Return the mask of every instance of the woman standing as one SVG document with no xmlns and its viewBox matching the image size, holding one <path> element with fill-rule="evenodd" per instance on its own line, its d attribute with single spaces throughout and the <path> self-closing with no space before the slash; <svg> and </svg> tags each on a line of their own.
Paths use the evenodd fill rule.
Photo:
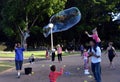
<svg viewBox="0 0 120 82">
<path fill-rule="evenodd" d="M 23 51 L 26 51 L 24 50 L 26 49 L 22 48 L 20 43 L 16 43 L 18 44 L 15 44 L 15 64 L 17 72 L 17 78 L 20 78 L 20 73 L 22 69 L 23 61 L 24 60 L 23 55 Z"/>
<path fill-rule="evenodd" d="M 113 65 L 113 59 L 116 55 L 116 51 L 114 47 L 113 46 L 113 42 L 109 42 L 107 49 L 105 53 L 105 54 L 108 53 L 108 57 L 110 62 L 110 68 L 114 68 Z"/>
<path fill-rule="evenodd" d="M 60 63 L 62 60 L 62 47 L 58 44 L 57 48 L 58 60 Z"/>
</svg>

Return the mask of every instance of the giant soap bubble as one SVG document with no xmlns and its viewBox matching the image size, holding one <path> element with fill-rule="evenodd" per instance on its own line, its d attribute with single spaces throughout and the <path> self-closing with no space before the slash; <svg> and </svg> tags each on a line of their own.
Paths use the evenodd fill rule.
<svg viewBox="0 0 120 82">
<path fill-rule="evenodd" d="M 120 12 L 118 13 L 114 13 L 113 12 L 109 13 L 111 16 L 113 22 L 116 21 L 118 23 L 120 23 Z"/>
<path fill-rule="evenodd" d="M 58 32 L 64 31 L 67 30 L 75 25 L 79 22 L 81 18 L 81 14 L 78 8 L 74 7 L 70 7 L 72 8 L 66 9 L 64 10 L 59 12 L 59 13 L 56 14 L 51 17 L 49 22 L 53 24 L 54 25 L 52 29 L 52 31 L 53 33 Z M 49 24 L 43 28 L 44 33 L 43 33 L 46 38 L 51 32 L 50 29 Z"/>
</svg>

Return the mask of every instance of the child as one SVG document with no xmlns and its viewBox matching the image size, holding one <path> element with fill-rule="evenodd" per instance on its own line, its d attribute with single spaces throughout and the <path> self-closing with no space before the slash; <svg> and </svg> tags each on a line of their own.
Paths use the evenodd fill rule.
<svg viewBox="0 0 120 82">
<path fill-rule="evenodd" d="M 84 74 L 90 74 L 88 68 L 89 68 L 88 65 L 89 60 L 88 57 L 88 53 L 86 49 L 84 49 L 83 57 L 84 61 Z"/>
<path fill-rule="evenodd" d="M 49 60 L 50 58 L 50 54 L 49 49 L 46 49 L 46 59 Z"/>
<path fill-rule="evenodd" d="M 63 68 L 61 68 L 60 72 L 57 72 L 56 70 L 56 66 L 54 65 L 53 64 L 50 68 L 51 71 L 49 75 L 50 82 L 56 82 L 57 78 L 61 75 L 63 74 Z"/>
<path fill-rule="evenodd" d="M 98 47 L 99 46 L 101 49 L 101 41 L 99 37 L 97 32 L 97 28 L 93 29 L 92 32 L 94 34 L 90 35 L 87 31 L 85 33 L 89 36 L 87 37 L 92 37 L 96 42 Z"/>
<path fill-rule="evenodd" d="M 32 54 L 29 58 L 30 65 L 31 63 L 32 65 L 35 60 L 34 55 L 35 54 Z"/>
</svg>

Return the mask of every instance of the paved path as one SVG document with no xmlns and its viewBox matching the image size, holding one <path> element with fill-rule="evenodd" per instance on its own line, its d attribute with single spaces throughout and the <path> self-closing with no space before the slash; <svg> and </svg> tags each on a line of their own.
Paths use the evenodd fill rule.
<svg viewBox="0 0 120 82">
<path fill-rule="evenodd" d="M 52 63 L 51 64 L 50 60 L 44 60 L 40 61 L 35 63 L 36 64 L 30 65 L 25 65 L 24 68 L 27 67 L 32 66 L 34 73 L 34 74 L 30 76 L 31 75 L 24 75 L 24 69 L 22 73 L 23 73 L 20 79 L 18 79 L 14 76 L 16 76 L 16 71 L 13 69 L 6 72 L 2 74 L 0 74 L 0 82 L 49 82 L 49 80 L 48 76 L 50 71 L 49 72 L 49 68 Z M 61 66 L 66 65 L 65 70 L 64 68 L 64 72 L 68 72 L 72 73 L 70 75 L 66 75 L 65 73 L 60 77 L 59 77 L 57 82 L 94 82 L 92 78 L 83 74 L 83 62 L 80 56 L 76 55 L 78 56 L 71 56 L 65 57 L 63 58 L 63 62 L 61 64 L 57 62 L 57 59 L 54 64 L 56 65 L 58 70 L 59 70 Z M 108 68 L 108 63 L 109 65 L 108 58 L 105 56 L 103 56 L 102 59 L 102 82 L 120 82 L 120 57 L 116 57 L 114 60 L 115 65 L 116 69 L 112 69 Z"/>
</svg>

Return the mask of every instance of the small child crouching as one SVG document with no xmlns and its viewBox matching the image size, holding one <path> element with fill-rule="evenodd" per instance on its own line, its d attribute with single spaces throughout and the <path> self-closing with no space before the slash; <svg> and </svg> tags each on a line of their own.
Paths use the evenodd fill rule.
<svg viewBox="0 0 120 82">
<path fill-rule="evenodd" d="M 29 63 L 32 64 L 33 64 L 33 63 L 35 60 L 34 54 L 32 54 L 29 58 Z"/>
</svg>

